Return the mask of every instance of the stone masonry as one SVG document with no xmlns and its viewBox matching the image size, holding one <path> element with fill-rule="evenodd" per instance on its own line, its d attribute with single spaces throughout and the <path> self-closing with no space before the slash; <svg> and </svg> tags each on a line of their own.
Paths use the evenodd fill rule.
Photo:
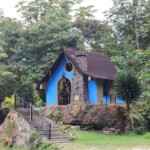
<svg viewBox="0 0 150 150">
<path fill-rule="evenodd" d="M 88 93 L 87 88 L 88 90 L 87 86 L 88 78 L 82 74 L 75 68 L 74 71 L 74 77 L 72 83 L 72 85 L 71 90 L 72 88 L 71 97 L 71 103 L 78 103 L 87 104 L 89 102 L 88 97 Z M 84 56 L 80 56 L 75 58 L 76 62 L 81 69 L 85 71 L 87 71 L 87 58 Z"/>
<path fill-rule="evenodd" d="M 6 118 L 4 122 L 0 127 L 0 140 L 8 141 L 6 140 L 8 139 L 10 141 L 12 142 L 8 144 L 14 144 L 20 147 L 22 147 L 26 146 L 26 144 L 29 139 L 31 135 L 34 130 L 30 125 L 18 112 L 13 111 L 9 113 Z"/>
</svg>

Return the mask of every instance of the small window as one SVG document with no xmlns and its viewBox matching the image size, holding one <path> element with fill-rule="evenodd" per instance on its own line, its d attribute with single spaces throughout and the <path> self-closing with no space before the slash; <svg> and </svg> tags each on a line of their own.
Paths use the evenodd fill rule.
<svg viewBox="0 0 150 150">
<path fill-rule="evenodd" d="M 65 67 L 66 71 L 71 72 L 73 68 L 73 67 L 71 63 L 67 63 Z"/>
</svg>

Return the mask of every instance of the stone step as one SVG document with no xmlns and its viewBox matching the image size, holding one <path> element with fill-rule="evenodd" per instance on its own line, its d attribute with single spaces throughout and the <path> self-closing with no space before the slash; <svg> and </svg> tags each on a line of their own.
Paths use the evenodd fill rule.
<svg viewBox="0 0 150 150">
<path fill-rule="evenodd" d="M 50 141 L 73 141 L 73 139 L 69 138 L 60 138 L 54 137 L 50 137 Z M 44 136 L 44 137 L 49 138 L 49 137 Z"/>
<path fill-rule="evenodd" d="M 38 131 L 49 131 L 49 128 L 36 127 L 33 127 Z M 53 128 L 55 129 L 51 128 L 51 132 L 58 132 L 63 133 L 61 129 L 59 129 Z"/>
<path fill-rule="evenodd" d="M 23 111 L 25 112 L 21 113 L 24 118 L 29 122 L 29 124 L 33 126 L 41 136 L 46 138 L 49 139 L 49 126 L 51 122 L 51 133 L 50 138 L 51 136 L 50 140 L 57 143 L 67 143 L 72 141 L 72 138 L 71 138 L 63 133 L 61 128 L 50 119 L 44 117 L 41 113 L 36 111 L 36 112 L 33 113 L 33 120 L 31 121 L 29 116 L 27 115 L 31 114 L 26 110 Z"/>
<path fill-rule="evenodd" d="M 61 132 L 51 132 L 50 134 L 53 135 L 62 135 L 67 136 Z M 49 131 L 47 131 L 39 130 L 41 131 L 37 130 L 39 133 L 44 134 L 49 134 L 49 133 Z"/>
<path fill-rule="evenodd" d="M 71 138 L 69 136 L 61 134 L 50 134 L 52 138 L 53 137 L 57 137 L 62 138 L 62 137 L 67 138 Z M 49 133 L 45 133 L 39 132 L 39 134 L 44 135 L 49 135 Z"/>
<path fill-rule="evenodd" d="M 57 143 L 71 143 L 73 141 L 71 140 L 65 140 L 61 139 L 63 140 L 50 139 L 50 141 Z"/>
<path fill-rule="evenodd" d="M 60 137 L 50 137 L 50 140 L 61 140 L 59 141 L 66 140 L 72 140 L 70 141 L 74 140 L 72 138 Z"/>
<path fill-rule="evenodd" d="M 61 131 L 51 131 L 51 133 L 50 131 L 51 135 L 62 135 L 66 136 L 66 134 L 65 134 Z M 47 133 L 48 135 L 49 131 L 50 130 L 36 130 L 40 133 L 45 133 L 46 134 Z"/>
<path fill-rule="evenodd" d="M 65 136 L 59 136 L 61 135 L 57 136 L 52 136 L 51 134 L 50 139 L 51 140 L 74 140 L 72 138 Z M 41 134 L 39 135 L 49 138 L 49 135 Z"/>
</svg>

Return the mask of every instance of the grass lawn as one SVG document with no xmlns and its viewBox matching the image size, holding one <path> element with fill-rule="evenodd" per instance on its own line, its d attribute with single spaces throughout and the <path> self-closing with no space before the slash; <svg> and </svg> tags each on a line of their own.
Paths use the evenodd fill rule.
<svg viewBox="0 0 150 150">
<path fill-rule="evenodd" d="M 6 146 L 5 147 L 3 143 L 0 143 L 0 150 L 29 150 L 24 148 L 11 147 L 11 148 Z"/>
<path fill-rule="evenodd" d="M 150 150 L 150 133 L 147 133 L 143 135 L 137 135 L 132 133 L 128 135 L 105 135 L 95 132 L 79 131 L 76 136 L 77 138 L 75 141 L 69 144 L 60 145 L 63 149 L 64 150 L 133 150 L 131 149 L 138 150 Z"/>
</svg>

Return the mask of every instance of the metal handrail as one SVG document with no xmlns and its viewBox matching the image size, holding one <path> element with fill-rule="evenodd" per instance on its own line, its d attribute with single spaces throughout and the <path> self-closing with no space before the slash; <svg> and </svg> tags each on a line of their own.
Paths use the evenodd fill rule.
<svg viewBox="0 0 150 150">
<path fill-rule="evenodd" d="M 36 122 L 37 124 L 36 120 L 37 122 L 37 115 L 39 118 L 40 116 L 42 121 L 44 120 L 48 123 L 44 124 L 44 123 L 42 124 L 41 122 L 42 126 L 43 124 L 42 129 L 43 132 L 42 135 L 49 135 L 48 136 L 49 141 L 51 138 L 51 123 L 47 122 L 42 114 L 38 111 L 34 109 L 34 106 L 33 108 L 31 101 L 30 103 L 28 102 L 23 98 L 19 98 L 19 104 L 16 103 L 16 96 L 13 97 L 15 97 L 14 100 L 14 106 L 15 104 L 14 108 L 15 110 L 21 112 L 21 113 L 27 121 L 31 122 L 33 125 L 34 127 Z M 48 133 L 46 134 L 44 133 L 45 130 Z M 40 123 L 40 119 L 38 120 L 39 122 Z M 39 114 L 36 114 L 37 113 Z"/>
</svg>

